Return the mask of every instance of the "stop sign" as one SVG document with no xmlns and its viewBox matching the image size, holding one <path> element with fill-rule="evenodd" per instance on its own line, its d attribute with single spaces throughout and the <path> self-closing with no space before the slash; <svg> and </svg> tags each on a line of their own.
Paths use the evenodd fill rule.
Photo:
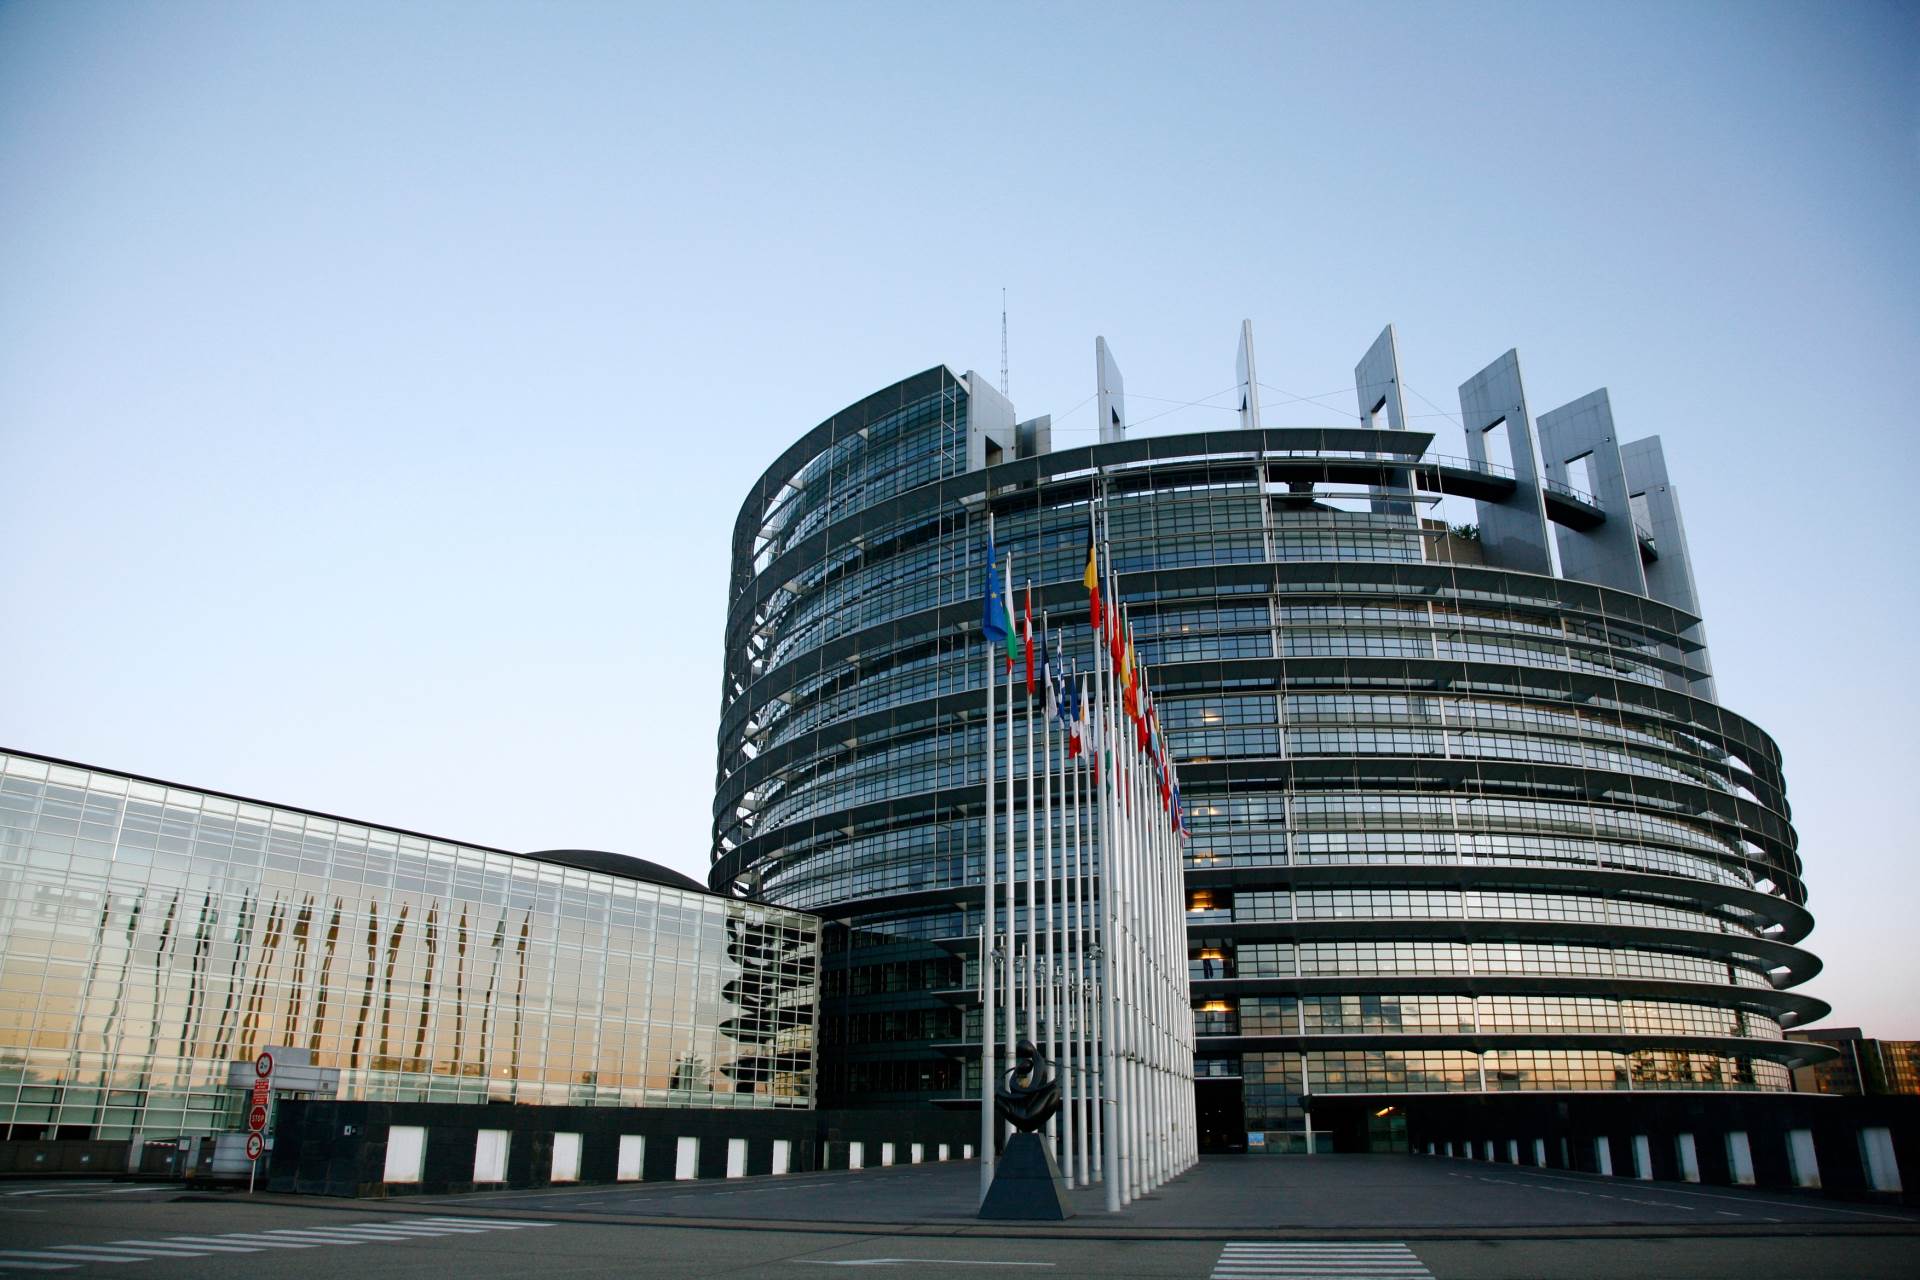
<svg viewBox="0 0 1920 1280">
<path fill-rule="evenodd" d="M 262 1105 L 255 1105 L 250 1108 L 248 1122 L 248 1128 L 256 1133 L 264 1129 L 267 1119 L 267 1108 Z"/>
</svg>

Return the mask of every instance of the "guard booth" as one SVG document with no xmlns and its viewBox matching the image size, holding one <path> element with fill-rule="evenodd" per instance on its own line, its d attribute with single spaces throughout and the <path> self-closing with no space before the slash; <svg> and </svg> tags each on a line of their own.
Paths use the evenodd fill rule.
<svg viewBox="0 0 1920 1280">
<path fill-rule="evenodd" d="M 280 1102 L 287 1099 L 338 1099 L 340 1083 L 339 1069 L 313 1067 L 311 1050 L 290 1046 L 269 1046 L 254 1058 L 230 1063 L 227 1084 L 237 1092 L 239 1128 L 221 1134 L 204 1147 L 196 1175 L 224 1180 L 249 1178 L 256 1160 L 264 1164 L 273 1144 L 273 1124 Z"/>
</svg>

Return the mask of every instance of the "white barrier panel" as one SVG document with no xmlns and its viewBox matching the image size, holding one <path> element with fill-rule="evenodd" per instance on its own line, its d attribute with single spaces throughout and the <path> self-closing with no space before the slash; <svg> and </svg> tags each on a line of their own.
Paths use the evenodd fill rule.
<svg viewBox="0 0 1920 1280">
<path fill-rule="evenodd" d="M 577 1133 L 555 1133 L 552 1151 L 551 1178 L 552 1183 L 566 1183 L 578 1181 L 582 1135 Z"/>
<path fill-rule="evenodd" d="M 643 1177 L 645 1139 L 644 1135 L 622 1135 L 619 1139 L 617 1155 L 616 1181 L 640 1181 Z"/>
<path fill-rule="evenodd" d="M 679 1137 L 676 1144 L 675 1180 L 696 1180 L 698 1175 L 700 1139 L 696 1137 Z"/>
<path fill-rule="evenodd" d="M 1812 1132 L 1808 1129 L 1792 1129 L 1787 1134 L 1789 1163 L 1794 1184 L 1803 1188 L 1818 1188 L 1821 1184 L 1817 1157 Z"/>
<path fill-rule="evenodd" d="M 727 1147 L 726 1177 L 731 1178 L 743 1177 L 746 1171 L 747 1155 L 747 1140 L 743 1138 L 729 1138 Z"/>
<path fill-rule="evenodd" d="M 862 1169 L 864 1165 L 864 1142 L 850 1142 L 848 1148 L 848 1168 L 853 1170 Z"/>
<path fill-rule="evenodd" d="M 1610 1176 L 1614 1173 L 1609 1139 L 1603 1135 L 1594 1139 L 1594 1153 L 1597 1170 L 1601 1175 Z"/>
<path fill-rule="evenodd" d="M 1507 1143 L 1507 1163 L 1518 1166 L 1520 1162 L 1518 1139 L 1509 1139 Z"/>
<path fill-rule="evenodd" d="M 1890 1130 L 1885 1127 L 1868 1127 L 1860 1130 L 1859 1140 L 1863 1164 L 1871 1187 L 1874 1191 L 1899 1193 L 1903 1188 Z"/>
<path fill-rule="evenodd" d="M 790 1140 L 782 1139 L 776 1139 L 773 1144 L 771 1172 L 776 1175 L 786 1174 L 790 1171 L 791 1151 L 791 1145 Z"/>
<path fill-rule="evenodd" d="M 426 1128 L 396 1125 L 389 1128 L 383 1181 L 387 1183 L 416 1183 L 420 1181 L 426 1135 Z"/>
<path fill-rule="evenodd" d="M 1649 1138 L 1645 1135 L 1634 1135 L 1632 1144 L 1635 1178 L 1649 1181 L 1653 1176 Z"/>
<path fill-rule="evenodd" d="M 888 1142 L 881 1145 L 881 1167 L 889 1167 L 893 1165 L 895 1157 L 895 1144 Z"/>
<path fill-rule="evenodd" d="M 1676 1136 L 1676 1155 L 1682 1179 L 1687 1182 L 1697 1183 L 1701 1181 L 1695 1139 L 1691 1133 L 1682 1133 Z"/>
<path fill-rule="evenodd" d="M 510 1132 L 505 1130 L 481 1130 L 477 1132 L 472 1180 L 477 1183 L 506 1181 L 507 1160 L 510 1147 Z"/>
<path fill-rule="evenodd" d="M 1533 1162 L 1536 1167 L 1544 1168 L 1547 1164 L 1546 1149 L 1544 1139 L 1536 1138 L 1533 1141 Z"/>
<path fill-rule="evenodd" d="M 1731 1181 L 1735 1185 L 1754 1185 L 1755 1177 L 1748 1135 L 1743 1131 L 1729 1131 L 1726 1136 L 1727 1156 Z"/>
<path fill-rule="evenodd" d="M 940 1143 L 937 1149 L 937 1160 L 940 1162 L 946 1162 L 949 1158 L 949 1144 Z"/>
<path fill-rule="evenodd" d="M 913 1143 L 910 1147 L 910 1163 L 915 1164 L 923 1163 L 924 1153 L 924 1146 L 920 1143 Z"/>
</svg>

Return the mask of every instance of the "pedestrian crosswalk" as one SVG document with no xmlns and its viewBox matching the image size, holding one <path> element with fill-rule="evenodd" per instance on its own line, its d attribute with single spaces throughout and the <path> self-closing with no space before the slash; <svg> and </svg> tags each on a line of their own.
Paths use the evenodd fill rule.
<svg viewBox="0 0 1920 1280">
<path fill-rule="evenodd" d="M 1231 1242 L 1226 1244 L 1210 1276 L 1213 1280 L 1433 1280 L 1432 1274 L 1405 1243 L 1361 1241 L 1289 1241 L 1285 1242 Z"/>
<path fill-rule="evenodd" d="M 151 1262 L 171 1258 L 207 1258 L 225 1255 L 416 1240 L 453 1236 L 478 1236 L 498 1232 L 555 1226 L 553 1222 L 470 1217 L 418 1217 L 407 1215 L 375 1221 L 202 1235 L 171 1235 L 150 1239 L 113 1240 L 81 1245 L 57 1245 L 28 1249 L 0 1249 L 0 1271 L 36 1272 L 66 1270 L 89 1264 Z"/>
</svg>

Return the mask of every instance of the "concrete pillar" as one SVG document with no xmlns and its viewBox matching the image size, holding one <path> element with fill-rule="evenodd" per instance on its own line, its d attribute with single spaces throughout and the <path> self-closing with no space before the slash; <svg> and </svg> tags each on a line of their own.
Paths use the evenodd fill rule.
<svg viewBox="0 0 1920 1280">
<path fill-rule="evenodd" d="M 1570 485 L 1571 468 L 1582 459 L 1590 459 L 1592 495 L 1606 517 L 1598 527 L 1587 531 L 1558 526 L 1555 533 L 1563 576 L 1645 595 L 1647 590 L 1638 539 L 1634 531 L 1630 498 L 1607 393 L 1603 388 L 1539 416 L 1537 421 L 1542 460 L 1548 480 Z"/>
<path fill-rule="evenodd" d="M 1649 1180 L 1653 1177 L 1653 1173 L 1649 1139 L 1647 1135 L 1634 1135 L 1632 1142 L 1634 1175 L 1637 1179 Z"/>
<path fill-rule="evenodd" d="M 1361 427 L 1369 429 L 1405 431 L 1407 424 L 1397 358 L 1397 343 L 1393 327 L 1389 323 L 1356 366 L 1354 374 Z M 1415 508 L 1410 500 L 1411 484 L 1406 472 L 1394 472 L 1388 483 L 1374 488 L 1375 498 L 1370 507 L 1377 513 L 1412 515 Z M 1409 495 L 1395 502 L 1387 495 Z"/>
<path fill-rule="evenodd" d="M 1596 1171 L 1604 1176 L 1613 1176 L 1613 1164 L 1609 1139 L 1603 1135 L 1593 1139 L 1593 1146 Z"/>
<path fill-rule="evenodd" d="M 1509 1139 L 1507 1143 L 1507 1163 L 1517 1166 L 1520 1162 L 1518 1139 Z"/>
<path fill-rule="evenodd" d="M 1528 412 L 1516 350 L 1510 350 L 1459 387 L 1459 398 L 1469 460 L 1511 469 L 1516 485 L 1513 495 L 1503 502 L 1475 502 L 1482 549 L 1488 564 L 1501 568 L 1544 574 L 1553 572 L 1548 541 L 1548 525 L 1535 450 L 1532 420 Z M 1497 457 L 1489 454 L 1489 432 L 1503 423 L 1507 446 Z"/>
<path fill-rule="evenodd" d="M 1536 1167 L 1544 1168 L 1547 1164 L 1546 1147 L 1544 1139 L 1536 1138 L 1532 1142 L 1533 1162 Z"/>
<path fill-rule="evenodd" d="M 1110 443 L 1125 440 L 1124 386 L 1119 370 L 1103 337 L 1096 337 L 1096 405 L 1100 443 Z"/>
<path fill-rule="evenodd" d="M 1677 491 L 1669 481 L 1661 440 L 1655 436 L 1623 444 L 1620 450 L 1635 524 L 1653 539 L 1653 559 L 1642 561 L 1648 595 L 1698 618 L 1702 612 L 1691 565 Z M 1681 633 L 1693 648 L 1673 655 L 1693 672 L 1688 693 L 1711 700 L 1714 696 L 1711 665 L 1707 651 L 1703 624 L 1696 623 Z"/>
</svg>

